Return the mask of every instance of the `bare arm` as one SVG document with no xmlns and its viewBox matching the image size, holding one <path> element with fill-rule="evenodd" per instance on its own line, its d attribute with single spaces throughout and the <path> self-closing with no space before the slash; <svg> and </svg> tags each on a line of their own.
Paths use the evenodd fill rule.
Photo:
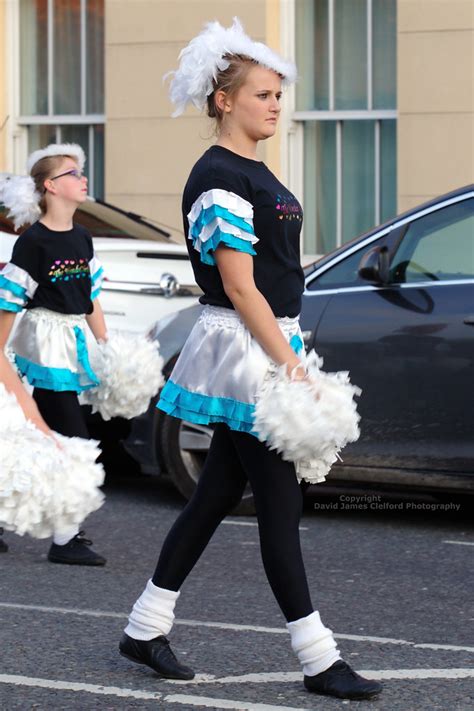
<svg viewBox="0 0 474 711">
<path fill-rule="evenodd" d="M 267 301 L 261 292 L 256 287 L 253 274 L 253 259 L 251 255 L 220 245 L 216 250 L 214 255 L 222 280 L 225 292 L 251 333 L 274 362 L 279 365 L 286 364 L 288 375 L 295 367 L 300 366 L 294 375 L 299 378 L 304 377 L 305 373 L 301 361 L 290 346 L 283 334 Z"/>
<path fill-rule="evenodd" d="M 36 403 L 24 387 L 20 379 L 5 354 L 5 347 L 13 326 L 16 314 L 8 311 L 0 310 L 0 380 L 4 385 L 7 391 L 14 394 L 26 418 L 32 422 L 39 429 L 48 435 L 52 435 L 52 432 L 42 417 L 37 407 Z"/>
<path fill-rule="evenodd" d="M 97 341 L 107 341 L 107 329 L 103 312 L 98 297 L 93 302 L 93 312 L 87 315 L 86 318 L 88 325 Z"/>
</svg>

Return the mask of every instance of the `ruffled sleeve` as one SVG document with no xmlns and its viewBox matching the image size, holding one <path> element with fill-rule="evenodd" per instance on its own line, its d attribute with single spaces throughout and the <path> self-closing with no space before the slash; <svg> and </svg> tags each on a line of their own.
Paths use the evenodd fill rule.
<svg viewBox="0 0 474 711">
<path fill-rule="evenodd" d="M 105 276 L 103 268 L 101 263 L 95 253 L 89 263 L 90 274 L 91 280 L 91 300 L 95 299 L 99 296 L 102 286 L 103 281 Z"/>
<path fill-rule="evenodd" d="M 254 232 L 253 219 L 253 207 L 251 203 L 233 192 L 216 188 L 202 193 L 193 204 L 187 216 L 189 225 L 188 238 L 192 240 L 193 246 L 200 254 L 201 261 L 205 264 L 212 265 L 216 264 L 213 253 L 219 245 L 223 244 L 238 251 L 253 255 L 257 254 L 252 246 L 259 241 Z"/>
<path fill-rule="evenodd" d="M 0 309 L 15 312 L 20 312 L 27 304 L 28 300 L 32 298 L 39 284 L 23 269 L 9 262 L 4 268 L 0 274 Z"/>
</svg>

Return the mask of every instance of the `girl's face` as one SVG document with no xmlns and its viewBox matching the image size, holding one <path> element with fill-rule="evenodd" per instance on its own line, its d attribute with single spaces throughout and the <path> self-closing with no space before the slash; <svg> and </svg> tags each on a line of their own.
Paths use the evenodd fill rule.
<svg viewBox="0 0 474 711">
<path fill-rule="evenodd" d="M 45 186 L 49 195 L 53 195 L 62 202 L 78 205 L 82 204 L 87 198 L 87 177 L 81 174 L 78 164 L 73 158 L 65 157 L 60 164 L 51 177 L 45 181 Z"/>
<path fill-rule="evenodd" d="M 281 77 L 272 70 L 257 65 L 249 69 L 245 82 L 233 96 L 225 97 L 223 107 L 224 113 L 222 129 L 237 129 L 253 140 L 258 141 L 274 136 L 281 108 L 280 103 L 281 93 Z"/>
</svg>

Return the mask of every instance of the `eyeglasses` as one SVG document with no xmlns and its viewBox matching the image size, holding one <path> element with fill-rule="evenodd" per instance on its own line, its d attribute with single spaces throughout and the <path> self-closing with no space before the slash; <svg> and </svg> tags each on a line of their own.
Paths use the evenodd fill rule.
<svg viewBox="0 0 474 711">
<path fill-rule="evenodd" d="M 74 177 L 79 180 L 86 176 L 80 171 L 75 169 L 70 170 L 56 176 L 49 178 L 51 180 L 55 180 L 61 177 L 65 176 L 70 175 Z"/>
</svg>

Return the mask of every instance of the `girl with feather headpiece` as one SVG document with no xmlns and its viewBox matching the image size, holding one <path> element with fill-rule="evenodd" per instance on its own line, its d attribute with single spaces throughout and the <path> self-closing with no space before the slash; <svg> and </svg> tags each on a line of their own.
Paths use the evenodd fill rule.
<svg viewBox="0 0 474 711">
<path fill-rule="evenodd" d="M 248 481 L 254 494 L 264 567 L 273 592 L 287 622 L 293 648 L 303 666 L 305 686 L 310 691 L 345 698 L 368 698 L 380 693 L 381 685 L 358 676 L 341 658 L 331 630 L 323 624 L 311 601 L 299 539 L 299 523 L 302 507 L 301 478 L 312 483 L 323 480 L 339 449 L 358 436 L 357 416 L 352 398 L 358 392 L 344 374 L 324 374 L 316 357 L 306 362 L 298 319 L 304 282 L 298 245 L 303 213 L 298 200 L 257 157 L 257 145 L 276 134 L 283 85 L 296 79 L 296 67 L 264 45 L 249 39 L 236 19 L 228 30 L 214 21 L 181 52 L 179 68 L 171 77 L 170 94 L 178 116 L 190 102 L 216 120 L 217 140 L 193 166 L 184 190 L 182 205 L 185 236 L 196 280 L 202 290 L 204 307 L 161 394 L 158 408 L 171 416 L 214 427 L 212 443 L 195 492 L 166 537 L 152 578 L 134 606 L 120 644 L 120 653 L 135 662 L 146 664 L 166 678 L 192 679 L 195 672 L 177 660 L 166 636 L 171 630 L 180 589 L 223 518 L 237 506 Z"/>
<path fill-rule="evenodd" d="M 75 144 L 52 144 L 31 154 L 27 164 L 28 176 L 2 176 L 0 180 L 0 200 L 7 207 L 17 229 L 27 223 L 31 224 L 15 241 L 11 259 L 0 272 L 0 409 L 2 420 L 0 435 L 2 450 L 0 485 L 0 524 L 20 534 L 27 533 L 40 538 L 54 535 L 47 558 L 52 562 L 82 565 L 105 565 L 105 558 L 90 548 L 91 543 L 78 528 L 85 517 L 103 503 L 103 495 L 98 488 L 103 481 L 103 467 L 95 462 L 99 454 L 96 442 L 90 441 L 84 417 L 79 405 L 78 394 L 98 385 L 99 381 L 89 362 L 85 331 L 87 323 L 96 338 L 107 340 L 106 326 L 98 298 L 104 271 L 95 255 L 89 231 L 73 222 L 74 211 L 87 199 L 87 179 L 83 173 L 85 158 L 82 148 Z M 10 344 L 16 369 L 6 356 L 5 349 L 17 315 L 24 310 Z M 34 388 L 31 397 L 20 380 L 18 373 Z"/>
</svg>

